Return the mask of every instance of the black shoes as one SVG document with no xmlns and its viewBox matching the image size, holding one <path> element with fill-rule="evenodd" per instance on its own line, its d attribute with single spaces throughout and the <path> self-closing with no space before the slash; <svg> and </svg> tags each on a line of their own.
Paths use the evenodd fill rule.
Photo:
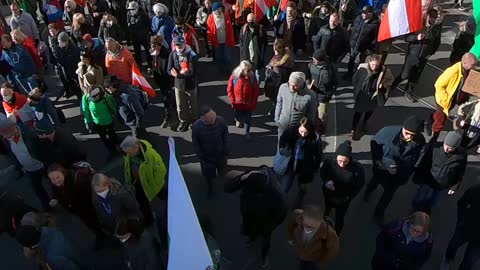
<svg viewBox="0 0 480 270">
<path fill-rule="evenodd" d="M 180 122 L 179 126 L 178 126 L 176 131 L 179 132 L 185 132 L 187 131 L 189 126 L 188 122 L 184 121 L 186 122 Z"/>
<path fill-rule="evenodd" d="M 418 99 L 417 101 L 416 97 L 413 96 L 411 92 L 407 91 L 405 91 L 404 95 L 409 101 L 414 102 L 418 102 Z"/>
</svg>

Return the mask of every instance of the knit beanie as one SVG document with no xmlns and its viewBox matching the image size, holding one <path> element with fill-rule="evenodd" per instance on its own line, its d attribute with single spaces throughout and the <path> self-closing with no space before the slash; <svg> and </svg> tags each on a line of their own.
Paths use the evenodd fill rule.
<svg viewBox="0 0 480 270">
<path fill-rule="evenodd" d="M 61 32 L 58 36 L 58 41 L 60 42 L 67 43 L 69 40 L 69 35 L 65 32 Z"/>
<path fill-rule="evenodd" d="M 423 124 L 423 121 L 420 120 L 415 116 L 414 115 L 409 117 L 404 121 L 403 125 L 403 129 L 404 128 L 410 132 L 415 133 L 415 134 L 419 132 Z"/>
<path fill-rule="evenodd" d="M 34 226 L 26 225 L 27 226 L 22 226 L 16 230 L 16 240 L 24 247 L 26 247 L 31 248 L 35 246 L 39 243 L 41 235 L 41 231 L 35 228 Z"/>
<path fill-rule="evenodd" d="M 302 72 L 292 72 L 289 77 L 289 78 L 288 82 L 291 84 L 296 85 L 294 86 L 300 87 L 305 83 L 306 77 L 304 73 Z"/>
<path fill-rule="evenodd" d="M 313 54 L 313 58 L 320 62 L 325 61 L 326 57 L 326 52 L 323 50 L 316 50 Z"/>
<path fill-rule="evenodd" d="M 335 152 L 337 156 L 339 155 L 344 156 L 350 159 L 351 159 L 352 153 L 352 149 L 351 142 L 350 140 L 346 140 L 346 141 L 342 143 L 337 147 L 336 152 Z"/>
<path fill-rule="evenodd" d="M 447 135 L 444 140 L 444 144 L 453 148 L 455 148 L 459 147 L 462 139 L 462 135 L 459 133 L 455 131 L 449 131 Z"/>
<path fill-rule="evenodd" d="M 44 117 L 42 118 L 37 120 L 34 125 L 35 131 L 36 134 L 41 135 L 46 135 L 50 134 L 54 132 L 55 128 L 51 121 L 50 121 L 49 117 Z"/>
<path fill-rule="evenodd" d="M 220 2 L 216 2 L 212 3 L 211 7 L 212 11 L 216 11 L 217 9 L 222 8 L 224 7 L 222 3 Z"/>
</svg>

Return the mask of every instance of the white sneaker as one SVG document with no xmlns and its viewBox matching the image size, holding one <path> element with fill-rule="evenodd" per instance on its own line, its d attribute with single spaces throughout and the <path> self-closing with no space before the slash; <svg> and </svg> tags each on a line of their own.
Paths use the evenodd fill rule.
<svg viewBox="0 0 480 270">
<path fill-rule="evenodd" d="M 463 12 L 463 11 L 467 10 L 467 8 L 463 6 L 459 6 L 458 9 L 458 10 Z"/>
</svg>

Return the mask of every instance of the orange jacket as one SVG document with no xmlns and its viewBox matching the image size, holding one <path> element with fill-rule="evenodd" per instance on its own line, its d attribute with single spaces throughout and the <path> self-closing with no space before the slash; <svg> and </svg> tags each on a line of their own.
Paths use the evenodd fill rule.
<svg viewBox="0 0 480 270">
<path fill-rule="evenodd" d="M 215 22 L 213 13 L 208 16 L 207 21 L 207 32 L 208 44 L 217 47 L 218 45 L 217 35 Z M 225 44 L 227 48 L 228 47 L 234 47 L 235 43 L 232 24 L 229 16 L 225 15 L 226 40 Z"/>
<path fill-rule="evenodd" d="M 127 49 L 122 47 L 120 52 L 115 57 L 111 52 L 107 52 L 105 59 L 105 65 L 107 69 L 107 74 L 115 76 L 125 83 L 131 84 L 132 72 L 132 67 L 135 63 L 133 56 Z"/>
</svg>

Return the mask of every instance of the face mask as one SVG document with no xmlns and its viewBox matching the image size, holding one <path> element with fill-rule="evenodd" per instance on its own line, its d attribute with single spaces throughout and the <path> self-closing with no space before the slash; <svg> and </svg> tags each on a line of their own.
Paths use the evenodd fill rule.
<svg viewBox="0 0 480 270">
<path fill-rule="evenodd" d="M 3 100 L 6 102 L 10 102 L 12 100 L 13 96 L 9 95 L 11 96 L 3 96 Z"/>
<path fill-rule="evenodd" d="M 139 10 L 129 10 L 130 14 L 131 15 L 133 16 L 137 15 L 138 11 Z"/>
<path fill-rule="evenodd" d="M 110 189 L 106 189 L 105 191 L 97 193 L 97 195 L 103 198 L 106 198 L 108 194 L 109 190 Z"/>
<path fill-rule="evenodd" d="M 304 233 L 307 235 L 314 233 L 314 230 L 307 230 L 305 227 L 304 229 Z"/>
<path fill-rule="evenodd" d="M 185 47 L 181 49 L 176 48 L 174 49 L 178 52 L 176 53 L 180 53 L 180 54 L 184 52 L 185 51 Z"/>
<path fill-rule="evenodd" d="M 113 25 L 113 21 L 109 20 L 111 21 L 106 21 L 106 27 L 111 27 Z"/>
<path fill-rule="evenodd" d="M 130 237 L 130 234 L 129 236 L 123 239 L 119 239 L 121 243 L 124 243 L 128 241 Z"/>
</svg>

